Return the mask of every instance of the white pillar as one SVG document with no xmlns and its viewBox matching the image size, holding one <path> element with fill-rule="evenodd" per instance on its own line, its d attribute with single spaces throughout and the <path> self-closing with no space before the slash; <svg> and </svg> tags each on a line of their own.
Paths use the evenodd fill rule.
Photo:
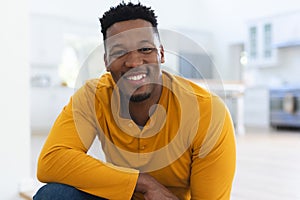
<svg viewBox="0 0 300 200">
<path fill-rule="evenodd" d="M 29 121 L 30 117 L 29 108 L 29 58 L 28 54 L 29 48 L 28 33 L 29 27 L 29 9 L 27 0 L 4 0 L 0 2 L 0 91 L 0 160 L 0 175 L 1 179 L 0 184 L 0 199 L 11 200 L 19 199 L 18 188 L 21 181 L 30 177 L 30 126 Z"/>
</svg>

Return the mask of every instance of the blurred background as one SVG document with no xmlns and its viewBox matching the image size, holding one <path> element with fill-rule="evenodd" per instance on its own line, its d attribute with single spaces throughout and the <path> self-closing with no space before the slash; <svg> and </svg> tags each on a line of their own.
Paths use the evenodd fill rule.
<svg viewBox="0 0 300 200">
<path fill-rule="evenodd" d="M 237 171 L 233 188 L 232 199 L 300 199 L 299 187 L 300 183 L 300 130 L 300 2 L 296 0 L 281 1 L 277 0 L 246 0 L 242 1 L 232 0 L 221 1 L 213 0 L 196 0 L 174 1 L 144 0 L 140 3 L 153 7 L 158 17 L 159 28 L 177 33 L 185 37 L 194 44 L 198 44 L 200 48 L 192 48 L 188 45 L 183 48 L 175 49 L 183 56 L 174 56 L 171 46 L 181 41 L 162 33 L 162 43 L 167 40 L 167 57 L 166 67 L 200 84 L 205 80 L 218 80 L 212 84 L 222 84 L 222 95 L 232 115 L 236 130 L 238 154 Z M 0 199 L 18 199 L 29 198 L 40 184 L 35 178 L 37 157 L 45 139 L 55 119 L 74 91 L 74 85 L 80 68 L 84 65 L 87 58 L 103 42 L 98 18 L 111 6 L 116 5 L 121 1 L 111 0 L 62 0 L 0 0 L 0 54 L 2 66 L 0 70 L 0 89 L 1 93 L 0 116 L 0 144 L 1 166 Z M 93 77 L 104 71 L 104 65 L 94 67 Z"/>
</svg>

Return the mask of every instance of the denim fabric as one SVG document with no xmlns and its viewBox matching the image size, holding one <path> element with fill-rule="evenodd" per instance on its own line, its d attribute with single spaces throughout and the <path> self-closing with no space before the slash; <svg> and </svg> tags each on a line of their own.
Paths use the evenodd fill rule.
<svg viewBox="0 0 300 200">
<path fill-rule="evenodd" d="M 49 183 L 40 188 L 33 198 L 33 200 L 106 200 L 103 198 L 99 197 L 86 193 L 68 185 L 56 183 Z"/>
</svg>

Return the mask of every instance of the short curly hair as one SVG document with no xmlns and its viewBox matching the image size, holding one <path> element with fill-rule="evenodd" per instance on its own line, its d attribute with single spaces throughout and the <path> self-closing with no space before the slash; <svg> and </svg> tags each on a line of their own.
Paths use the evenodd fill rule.
<svg viewBox="0 0 300 200">
<path fill-rule="evenodd" d="M 138 19 L 142 19 L 147 21 L 151 23 L 157 33 L 157 25 L 158 25 L 157 21 L 157 17 L 151 7 L 147 7 L 141 4 L 142 3 L 134 4 L 130 2 L 128 3 L 121 2 L 120 4 L 115 7 L 111 7 L 110 10 L 106 11 L 103 15 L 101 19 L 100 17 L 99 20 L 101 24 L 101 31 L 103 35 L 103 38 L 105 41 L 106 37 L 106 33 L 108 28 L 115 23 L 123 21 Z"/>
</svg>

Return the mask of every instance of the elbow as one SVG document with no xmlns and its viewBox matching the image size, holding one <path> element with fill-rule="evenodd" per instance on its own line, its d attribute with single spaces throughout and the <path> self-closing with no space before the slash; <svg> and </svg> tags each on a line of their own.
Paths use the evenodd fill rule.
<svg viewBox="0 0 300 200">
<path fill-rule="evenodd" d="M 56 181 L 57 177 L 57 164 L 56 153 L 57 153 L 56 151 L 45 153 L 42 151 L 39 157 L 38 162 L 36 175 L 38 180 L 45 183 L 50 182 Z"/>
<path fill-rule="evenodd" d="M 37 175 L 37 179 L 41 182 L 47 183 L 45 182 L 50 182 L 49 177 L 50 179 L 50 175 L 49 174 L 51 173 L 47 167 L 46 161 L 44 157 L 41 154 L 38 161 L 38 162 L 36 174 Z"/>
</svg>

